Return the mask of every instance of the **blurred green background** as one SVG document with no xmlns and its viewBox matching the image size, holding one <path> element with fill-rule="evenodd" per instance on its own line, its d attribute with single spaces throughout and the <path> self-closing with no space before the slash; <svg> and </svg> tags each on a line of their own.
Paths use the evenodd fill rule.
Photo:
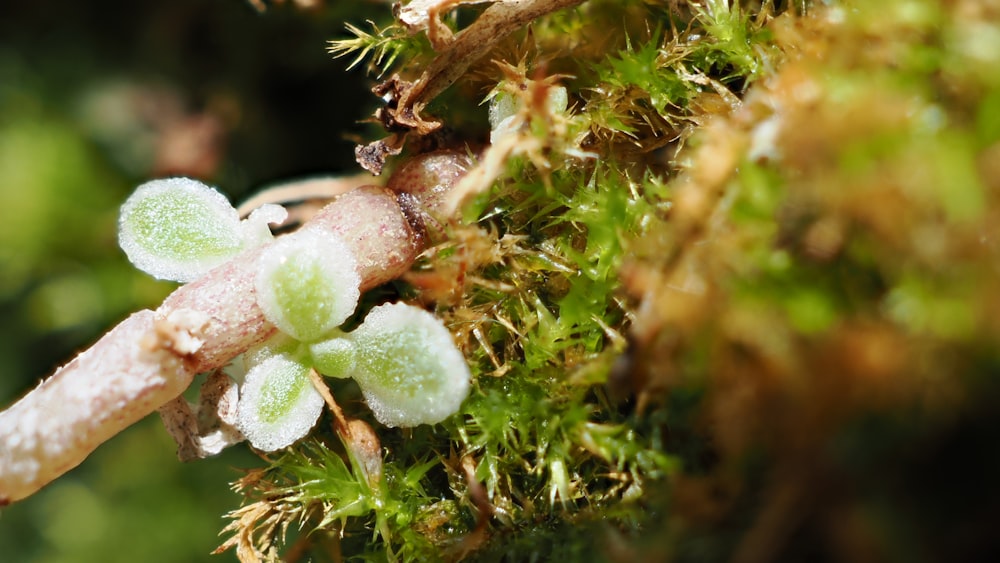
<svg viewBox="0 0 1000 563">
<path fill-rule="evenodd" d="M 368 78 L 326 54 L 326 41 L 343 35 L 344 22 L 389 15 L 386 7 L 374 2 L 330 2 L 312 11 L 279 4 L 260 14 L 243 0 L 145 2 L 44 0 L 0 3 L 0 318 L 0 406 L 8 405 L 133 310 L 154 307 L 173 288 L 133 270 L 116 245 L 116 209 L 136 185 L 154 176 L 193 175 L 218 186 L 236 202 L 260 185 L 286 178 L 321 173 L 355 172 L 352 138 L 365 130 L 358 120 L 369 114 L 375 103 Z M 244 447 L 235 447 L 215 459 L 186 464 L 176 461 L 173 444 L 155 414 L 108 442 L 79 467 L 34 496 L 0 511 L 0 560 L 7 562 L 234 561 L 234 554 L 212 557 L 225 512 L 240 504 L 226 484 L 241 475 L 238 469 L 261 465 Z"/>
</svg>

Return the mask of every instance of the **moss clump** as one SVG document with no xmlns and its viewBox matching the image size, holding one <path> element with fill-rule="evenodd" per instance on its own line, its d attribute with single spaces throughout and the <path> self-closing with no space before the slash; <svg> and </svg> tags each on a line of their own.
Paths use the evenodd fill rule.
<svg viewBox="0 0 1000 563">
<path fill-rule="evenodd" d="M 949 464 L 938 460 L 926 474 L 917 466 L 946 453 L 960 463 L 997 469 L 996 458 L 979 451 L 995 438 L 1000 290 L 997 278 L 998 111 L 999 15 L 973 2 L 902 1 L 850 2 L 787 10 L 777 3 L 595 1 L 542 19 L 507 41 L 469 71 L 472 78 L 436 110 L 440 118 L 469 111 L 495 87 L 521 98 L 520 123 L 480 157 L 485 179 L 464 209 L 466 224 L 450 225 L 451 240 L 434 248 L 395 291 L 435 306 L 463 347 L 476 379 L 462 413 L 437 426 L 403 431 L 378 428 L 385 471 L 373 482 L 333 439 L 301 446 L 240 483 L 253 503 L 236 513 L 238 533 L 256 535 L 261 552 L 272 550 L 288 522 L 303 522 L 306 541 L 330 535 L 333 552 L 366 558 L 520 560 L 529 558 L 735 560 L 905 558 L 916 553 L 974 555 L 994 546 L 984 533 L 961 545 L 955 523 L 940 528 L 943 495 L 922 495 L 931 482 L 976 499 Z M 349 400 L 358 392 L 348 381 L 334 391 L 351 416 L 371 417 Z M 546 103 L 556 82 L 569 91 L 569 110 L 564 112 Z M 488 133 L 468 127 L 462 133 L 482 141 Z"/>
</svg>

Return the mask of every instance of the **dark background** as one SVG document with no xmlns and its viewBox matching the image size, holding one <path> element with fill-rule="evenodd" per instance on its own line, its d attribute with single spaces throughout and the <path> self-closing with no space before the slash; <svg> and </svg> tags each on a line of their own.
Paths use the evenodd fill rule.
<svg viewBox="0 0 1000 563">
<path fill-rule="evenodd" d="M 236 202 L 264 184 L 303 175 L 354 173 L 353 142 L 371 132 L 361 121 L 378 101 L 368 92 L 373 82 L 360 70 L 346 71 L 347 60 L 334 60 L 326 51 L 326 41 L 345 36 L 344 21 L 385 20 L 391 14 L 384 2 L 329 2 L 312 11 L 281 4 L 260 13 L 243 0 L 89 1 L 8 1 L 0 5 L 0 320 L 0 407 L 8 405 L 133 310 L 154 307 L 174 287 L 133 270 L 116 245 L 116 209 L 136 185 L 155 176 L 192 175 L 219 187 Z M 33 497 L 0 511 L 0 559 L 7 561 L 226 561 L 234 556 L 211 557 L 207 554 L 221 542 L 222 514 L 239 506 L 239 498 L 226 487 L 245 468 L 263 464 L 243 447 L 232 448 L 216 459 L 181 465 L 157 416 L 151 416 L 105 444 L 86 462 Z"/>
</svg>

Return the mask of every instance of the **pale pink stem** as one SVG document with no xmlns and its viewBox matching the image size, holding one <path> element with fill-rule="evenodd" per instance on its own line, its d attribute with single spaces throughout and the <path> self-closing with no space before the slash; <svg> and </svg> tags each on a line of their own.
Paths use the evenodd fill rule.
<svg viewBox="0 0 1000 563">
<path fill-rule="evenodd" d="M 114 328 L 91 347 L 0 415 L 0 505 L 24 498 L 78 464 L 97 446 L 184 391 L 195 373 L 185 361 L 183 355 L 171 348 L 172 343 L 158 338 L 154 312 L 146 310 L 134 314 Z M 187 327 L 173 327 L 183 331 Z"/>
<path fill-rule="evenodd" d="M 267 245 L 239 256 L 171 294 L 155 312 L 142 311 L 129 317 L 87 350 L 0 415 L 0 505 L 23 499 L 84 460 L 98 445 L 180 395 L 187 388 L 195 374 L 220 368 L 249 348 L 267 339 L 276 329 L 264 319 L 255 299 L 254 278 L 258 256 L 267 250 Z M 365 186 L 338 197 L 301 228 L 339 235 L 355 251 L 363 291 L 395 278 L 407 270 L 424 245 L 423 219 L 404 212 L 397 201 L 397 193 L 381 187 Z"/>
</svg>

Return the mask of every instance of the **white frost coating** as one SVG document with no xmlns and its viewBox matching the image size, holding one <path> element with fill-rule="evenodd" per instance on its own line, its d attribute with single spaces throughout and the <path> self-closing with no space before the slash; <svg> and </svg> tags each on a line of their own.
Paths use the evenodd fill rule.
<svg viewBox="0 0 1000 563">
<path fill-rule="evenodd" d="M 165 331 L 169 333 L 162 335 L 170 337 L 169 348 L 180 355 L 193 355 L 205 344 L 202 333 L 210 321 L 210 316 L 200 311 L 185 309 L 178 309 L 170 312 L 166 315 L 164 323 L 160 323 L 161 333 Z"/>
<path fill-rule="evenodd" d="M 457 412 L 469 392 L 471 375 L 463 356 L 455 345 L 450 333 L 435 316 L 419 308 L 400 303 L 383 305 L 373 309 L 360 327 L 348 335 L 355 342 L 357 363 L 353 374 L 377 420 L 388 426 L 412 427 L 421 424 L 435 424 Z"/>
<path fill-rule="evenodd" d="M 274 238 L 268 225 L 280 225 L 288 218 L 288 212 L 284 207 L 274 204 L 265 204 L 253 210 L 250 214 L 241 224 L 243 249 L 250 248 L 262 245 L 269 242 Z"/>
<path fill-rule="evenodd" d="M 247 372 L 241 391 L 236 420 L 236 427 L 254 447 L 266 451 L 274 451 L 288 446 L 306 435 L 320 416 L 324 403 L 323 399 L 311 384 L 308 367 L 285 354 L 277 354 L 254 366 Z"/>
<path fill-rule="evenodd" d="M 234 426 L 236 421 L 238 401 L 238 385 L 221 371 L 213 371 L 200 388 L 198 404 L 189 403 L 182 395 L 157 409 L 166 428 L 178 445 L 178 456 L 181 461 L 189 461 L 217 455 L 224 449 L 245 439 Z"/>
<path fill-rule="evenodd" d="M 145 416 L 183 392 L 194 376 L 180 356 L 150 338 L 159 332 L 163 336 L 188 331 L 184 326 L 157 327 L 158 321 L 152 311 L 139 311 L 121 323 L 90 348 L 0 415 L 0 504 L 23 498 L 79 463 L 100 444 L 129 425 Z"/>
<path fill-rule="evenodd" d="M 122 207 L 119 223 L 119 244 L 136 267 L 160 279 L 189 283 L 245 250 L 270 242 L 273 238 L 268 224 L 282 224 L 287 218 L 287 211 L 279 205 L 266 204 L 254 210 L 247 219 L 240 221 L 238 212 L 222 194 L 199 181 L 187 178 L 170 178 L 150 181 L 138 187 Z"/>
<path fill-rule="evenodd" d="M 258 304 L 265 317 L 281 331 L 301 341 L 309 342 L 318 340 L 344 322 L 354 311 L 359 300 L 361 279 L 358 273 L 356 260 L 350 247 L 339 238 L 329 233 L 305 230 L 280 239 L 261 256 L 255 283 Z"/>
<path fill-rule="evenodd" d="M 190 282 L 239 253 L 243 246 L 243 232 L 238 214 L 224 195 L 200 182 L 189 178 L 170 178 L 150 181 L 139 186 L 122 207 L 119 222 L 119 244 L 136 267 L 157 278 L 182 282 Z"/>
<path fill-rule="evenodd" d="M 353 341 L 341 335 L 308 345 L 315 369 L 320 373 L 326 376 L 340 378 L 351 377 L 356 365 L 356 350 Z"/>
<path fill-rule="evenodd" d="M 276 355 L 283 354 L 294 357 L 301 357 L 299 351 L 301 343 L 287 335 L 277 331 L 273 336 L 260 344 L 251 348 L 246 351 L 238 358 L 234 362 L 239 361 L 242 365 L 243 371 L 239 381 L 246 375 L 244 374 L 258 364 Z"/>
</svg>

